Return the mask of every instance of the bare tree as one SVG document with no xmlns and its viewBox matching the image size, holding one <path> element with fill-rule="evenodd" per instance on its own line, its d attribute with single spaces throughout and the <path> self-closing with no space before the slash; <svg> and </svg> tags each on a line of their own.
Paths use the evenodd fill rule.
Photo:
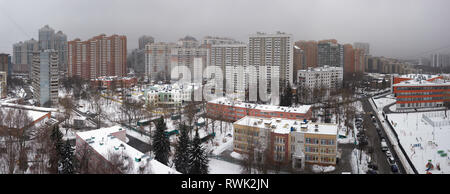
<svg viewBox="0 0 450 194">
<path fill-rule="evenodd" d="M 93 94 L 93 102 L 94 110 L 96 114 L 97 120 L 97 128 L 100 128 L 101 126 L 101 120 L 100 120 L 103 113 L 102 101 L 101 98 L 102 98 L 98 92 L 97 92 Z"/>
<path fill-rule="evenodd" d="M 7 172 L 11 174 L 15 173 L 16 169 L 16 165 L 19 164 L 18 169 L 19 171 L 24 172 L 28 169 L 28 162 L 27 152 L 28 150 L 27 143 L 34 134 L 35 133 L 31 118 L 28 116 L 28 112 L 26 110 L 16 109 L 9 109 L 4 112 L 1 109 L 0 128 L 0 136 L 3 141 L 5 149 L 5 154 L 3 155 L 3 159 L 7 165 L 8 169 Z"/>
<path fill-rule="evenodd" d="M 59 102 L 63 107 L 64 121 L 66 129 L 66 133 L 67 135 L 67 131 L 70 129 L 69 124 L 74 106 L 73 98 L 65 96 L 67 97 L 65 97 L 60 99 Z"/>
</svg>

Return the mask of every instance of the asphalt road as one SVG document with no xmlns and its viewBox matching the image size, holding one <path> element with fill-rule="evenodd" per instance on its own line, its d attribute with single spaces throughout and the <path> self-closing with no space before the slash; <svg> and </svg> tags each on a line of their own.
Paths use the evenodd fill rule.
<svg viewBox="0 0 450 194">
<path fill-rule="evenodd" d="M 372 155 L 372 160 L 378 167 L 378 174 L 392 174 L 391 168 L 387 160 L 385 153 L 381 149 L 381 139 L 378 135 L 376 128 L 372 120 L 369 112 L 375 113 L 370 104 L 367 98 L 361 100 L 362 102 L 363 108 L 366 114 L 363 116 L 364 121 L 371 122 L 367 126 L 369 127 L 364 130 L 369 140 L 369 146 L 372 146 L 374 151 Z M 400 174 L 405 172 L 404 168 L 392 146 L 391 143 L 387 137 L 385 132 L 382 127 L 380 120 L 376 116 L 376 122 L 380 128 L 382 132 L 382 136 L 385 137 L 386 141 L 388 145 L 389 149 L 393 155 L 396 163 L 399 169 Z M 389 130 L 391 129 L 386 129 Z"/>
</svg>

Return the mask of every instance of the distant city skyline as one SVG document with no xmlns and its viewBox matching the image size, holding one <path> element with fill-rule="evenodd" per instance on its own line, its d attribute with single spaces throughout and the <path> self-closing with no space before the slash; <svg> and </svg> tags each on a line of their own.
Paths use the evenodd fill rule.
<svg viewBox="0 0 450 194">
<path fill-rule="evenodd" d="M 445 47 L 448 48 L 436 52 L 449 52 L 450 44 L 450 26 L 445 24 L 450 23 L 450 13 L 446 10 L 450 5 L 450 1 L 443 0 L 423 1 L 416 0 L 376 1 L 357 0 L 337 1 L 320 0 L 312 1 L 231 0 L 220 0 L 216 1 L 194 0 L 180 1 L 168 0 L 142 1 L 138 0 L 126 1 L 106 1 L 102 0 L 90 1 L 61 1 L 49 0 L 31 1 L 27 0 L 9 1 L 0 0 L 0 22 L 3 26 L 0 30 L 0 53 L 12 54 L 12 48 L 14 43 L 31 39 L 38 39 L 38 30 L 46 25 L 65 33 L 69 41 L 78 38 L 85 40 L 91 37 L 104 33 L 109 36 L 114 34 L 127 36 L 128 41 L 127 48 L 129 52 L 138 47 L 138 38 L 144 35 L 153 36 L 156 42 L 174 42 L 188 35 L 195 37 L 199 41 L 205 36 L 212 36 L 229 37 L 246 43 L 250 35 L 259 32 L 273 33 L 279 31 L 293 34 L 293 41 L 304 40 L 312 40 L 335 39 L 341 44 L 359 42 L 366 42 L 370 44 L 370 53 L 374 56 L 399 57 L 411 57 L 418 54 L 429 57 L 433 52 L 424 54 L 422 53 Z M 256 12 L 251 10 L 261 10 Z"/>
</svg>

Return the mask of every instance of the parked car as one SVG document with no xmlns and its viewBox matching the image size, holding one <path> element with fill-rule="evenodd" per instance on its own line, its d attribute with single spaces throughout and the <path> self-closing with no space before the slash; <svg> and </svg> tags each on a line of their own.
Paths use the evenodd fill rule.
<svg viewBox="0 0 450 194">
<path fill-rule="evenodd" d="M 374 170 L 378 170 L 378 166 L 375 164 L 371 163 L 367 165 L 369 166 L 368 167 Z"/>
<path fill-rule="evenodd" d="M 392 157 L 388 157 L 387 160 L 389 164 L 389 165 L 393 166 L 391 165 L 395 165 L 395 159 L 391 156 Z"/>
<path fill-rule="evenodd" d="M 387 150 L 385 153 L 388 158 L 391 157 L 392 157 L 392 152 L 391 154 L 390 150 Z"/>
<path fill-rule="evenodd" d="M 398 167 L 395 163 L 394 165 L 391 165 L 391 171 L 395 173 L 396 173 L 400 170 L 398 170 Z"/>
<path fill-rule="evenodd" d="M 377 132 L 380 137 L 382 136 L 382 132 L 380 128 L 376 128 Z"/>
<path fill-rule="evenodd" d="M 383 151 L 387 151 L 388 149 L 388 147 L 386 142 L 383 138 L 381 141 L 381 150 Z"/>
<path fill-rule="evenodd" d="M 371 169 L 369 169 L 366 174 L 377 174 L 377 172 L 375 170 Z"/>
</svg>

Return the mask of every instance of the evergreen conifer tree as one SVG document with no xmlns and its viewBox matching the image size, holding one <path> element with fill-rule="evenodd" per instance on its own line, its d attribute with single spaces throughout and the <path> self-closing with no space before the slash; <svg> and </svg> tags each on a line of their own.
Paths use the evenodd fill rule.
<svg viewBox="0 0 450 194">
<path fill-rule="evenodd" d="M 177 171 L 182 173 L 185 174 L 189 173 L 189 160 L 190 142 L 188 134 L 189 128 L 188 126 L 183 123 L 184 124 L 180 124 L 180 136 L 178 140 L 178 143 L 176 147 L 174 159 L 174 163 Z"/>
<path fill-rule="evenodd" d="M 155 159 L 165 165 L 167 165 L 170 151 L 170 143 L 169 138 L 165 133 L 165 132 L 167 128 L 163 117 L 160 118 L 155 121 L 156 129 L 155 133 L 153 137 L 153 147 L 155 155 Z"/>
<path fill-rule="evenodd" d="M 189 173 L 192 174 L 208 174 L 208 163 L 209 161 L 207 157 L 204 149 L 201 145 L 201 141 L 199 137 L 198 130 L 196 130 L 196 133 L 194 138 L 192 144 L 190 152 L 190 168 Z"/>
<path fill-rule="evenodd" d="M 59 167 L 61 163 L 62 153 L 62 149 L 63 145 L 62 140 L 63 135 L 62 134 L 60 131 L 58 126 L 54 126 L 53 128 L 50 136 L 52 145 L 51 149 L 51 153 L 49 161 L 50 165 L 50 172 L 53 173 L 60 173 L 60 171 Z"/>
<path fill-rule="evenodd" d="M 67 140 L 64 145 L 62 149 L 61 168 L 62 168 L 61 171 L 62 174 L 74 174 L 75 170 L 75 165 L 74 150 L 71 146 L 68 140 Z"/>
</svg>

